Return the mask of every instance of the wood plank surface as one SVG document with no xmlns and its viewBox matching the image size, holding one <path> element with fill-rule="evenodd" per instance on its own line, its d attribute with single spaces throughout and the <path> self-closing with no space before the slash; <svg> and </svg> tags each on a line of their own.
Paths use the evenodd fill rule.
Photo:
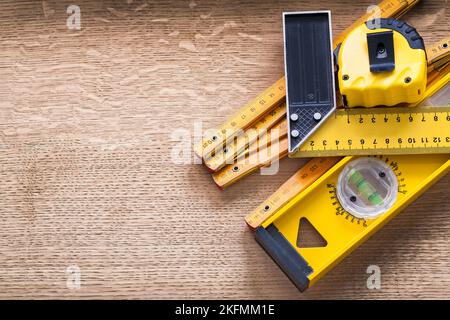
<svg viewBox="0 0 450 320">
<path fill-rule="evenodd" d="M 204 129 L 218 125 L 242 105 L 283 75 L 281 11 L 331 9 L 335 36 L 363 13 L 372 1 L 272 1 L 268 0 L 224 1 L 134 1 L 130 0 L 24 1 L 3 0 L 0 5 L 0 298 L 166 298 L 307 299 L 450 298 L 450 177 L 446 177 L 304 294 L 300 293 L 258 245 L 242 218 L 269 195 L 302 164 L 299 160 L 282 160 L 279 174 L 274 176 L 254 174 L 223 192 L 217 189 L 202 165 L 173 163 L 181 160 L 175 151 L 181 136 L 192 137 L 195 124 L 202 120 Z M 418 29 L 428 45 L 449 34 L 449 13 L 447 0 L 425 0 L 404 18 Z M 382 273 L 381 290 L 369 290 L 366 285 L 368 265 L 379 265 Z M 67 6 L 77 4 L 81 10 L 81 30 L 69 30 L 66 24 Z M 71 271 L 78 268 L 81 276 L 80 287 L 71 285 Z M 187 150 L 189 163 L 194 160 L 192 150 Z"/>
</svg>

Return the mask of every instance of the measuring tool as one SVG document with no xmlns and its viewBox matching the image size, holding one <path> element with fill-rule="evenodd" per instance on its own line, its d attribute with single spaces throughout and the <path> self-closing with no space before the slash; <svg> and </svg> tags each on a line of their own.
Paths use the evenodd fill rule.
<svg viewBox="0 0 450 320">
<path fill-rule="evenodd" d="M 216 152 L 220 152 L 225 144 L 232 139 L 243 130 L 244 130 L 250 126 L 263 116 L 267 114 L 273 107 L 282 102 L 285 97 L 285 87 L 284 78 L 282 78 L 241 109 L 217 130 L 205 137 L 200 145 L 195 147 L 195 153 L 202 158 L 207 159 L 211 157 Z"/>
<path fill-rule="evenodd" d="M 219 188 L 224 189 L 238 180 L 248 175 L 262 167 L 270 165 L 287 155 L 287 149 L 288 141 L 286 136 L 287 132 L 287 125 L 285 121 L 283 121 L 269 131 L 266 138 L 261 142 L 261 146 L 255 143 L 242 155 L 232 164 L 228 165 L 218 172 L 212 174 L 213 180 Z"/>
<path fill-rule="evenodd" d="M 430 152 L 435 153 L 446 152 L 447 145 L 439 143 L 438 147 L 431 150 L 424 150 L 435 137 L 432 133 L 442 129 L 442 125 L 449 125 L 443 120 L 448 118 L 443 114 L 446 110 L 440 110 L 442 117 L 438 117 L 439 121 L 425 122 L 425 118 L 421 117 L 419 123 L 417 115 L 434 113 L 432 108 L 425 111 L 418 109 L 409 110 L 399 107 L 388 109 L 371 108 L 370 110 L 360 109 L 356 111 L 342 110 L 337 110 L 333 117 L 325 121 L 324 125 L 315 131 L 309 131 L 310 136 L 297 152 L 288 155 L 293 158 L 319 156 L 338 156 L 360 154 L 367 154 L 374 150 L 376 154 L 389 153 L 417 153 Z M 428 85 L 425 91 L 421 89 L 419 102 L 425 98 L 433 95 L 435 91 L 441 89 L 448 81 L 450 51 L 449 38 L 436 43 L 427 49 L 429 60 L 429 68 Z M 405 116 L 409 125 L 408 130 L 414 130 L 415 136 L 408 135 L 408 131 L 404 131 L 405 119 L 400 123 Z M 415 107 L 417 103 L 402 104 L 402 107 Z M 418 139 L 419 133 L 424 131 L 428 134 Z M 379 141 L 384 141 L 386 145 L 381 147 Z M 380 93 L 379 96 L 393 96 L 388 93 L 386 95 Z M 400 134 L 405 134 L 404 138 L 395 136 Z M 441 105 L 447 105 L 448 101 L 444 101 Z M 420 49 L 418 54 L 423 54 Z M 400 110 L 394 114 L 394 110 Z M 433 114 L 433 119 L 437 116 Z M 371 124 L 365 127 L 367 123 Z"/>
<path fill-rule="evenodd" d="M 333 54 L 331 50 L 331 12 L 306 12 L 284 13 L 283 19 L 285 50 L 286 95 L 289 147 L 289 153 L 295 152 L 309 140 L 311 135 L 320 129 L 336 108 L 336 91 L 334 79 L 338 79 L 339 92 L 344 107 L 359 107 L 392 106 L 402 103 L 415 103 L 422 100 L 427 83 L 427 59 L 423 40 L 417 31 L 405 22 L 390 18 L 385 18 L 370 20 L 353 29 L 334 51 L 336 65 L 333 64 Z"/>
<path fill-rule="evenodd" d="M 432 106 L 408 108 L 403 107 L 393 108 L 378 108 L 350 110 L 346 109 L 336 111 L 334 116 L 328 119 L 325 124 L 309 137 L 308 141 L 295 153 L 295 157 L 339 156 L 352 155 L 401 154 L 446 153 L 450 153 L 450 105 L 448 100 L 443 107 Z M 430 96 L 441 88 L 448 92 L 450 76 L 448 72 L 444 77 L 429 87 L 426 96 Z"/>
<path fill-rule="evenodd" d="M 289 154 L 297 149 L 323 122 L 336 108 L 333 55 L 332 50 L 331 11 L 308 12 L 283 12 L 284 48 L 285 71 L 286 77 L 286 99 L 289 134 Z"/>
<path fill-rule="evenodd" d="M 392 106 L 401 103 L 414 103 L 422 99 L 427 82 L 427 60 L 424 43 L 418 32 L 411 26 L 405 22 L 390 18 L 366 21 L 351 32 L 338 47 L 335 51 L 338 71 L 337 76 L 340 94 L 341 94 L 344 107 L 357 107 Z"/>
<path fill-rule="evenodd" d="M 221 152 L 225 144 L 234 138 L 236 134 L 248 128 L 267 114 L 267 113 L 284 100 L 285 96 L 285 78 L 283 77 L 257 97 L 246 105 L 222 125 L 218 130 L 214 130 L 203 138 L 200 144 L 195 146 L 195 153 L 200 157 L 207 159 L 213 156 L 215 152 Z M 349 32 L 367 20 L 379 17 L 384 18 L 393 17 L 398 18 L 414 6 L 419 0 L 386 0 L 377 5 L 377 9 L 364 15 L 358 20 L 345 30 L 334 40 L 333 45 L 335 48 L 344 39 Z M 218 169 L 210 168 L 213 171 Z M 238 157 L 237 153 L 234 157 Z"/>
<path fill-rule="evenodd" d="M 243 146 L 253 143 L 259 136 L 265 132 L 269 126 L 285 113 L 285 110 L 281 110 L 280 106 L 278 106 L 261 119 L 249 130 L 243 134 L 237 135 L 232 142 L 228 142 L 222 150 L 218 150 L 215 154 L 213 153 L 209 158 L 205 158 L 205 165 L 210 171 L 215 172 L 224 166 L 233 162 L 245 149 Z M 380 3 L 381 16 L 389 16 L 390 14 L 394 14 L 394 16 L 399 16 L 418 1 L 408 1 L 409 7 L 404 7 L 403 11 L 399 10 L 395 7 L 396 2 L 388 2 Z M 441 52 L 446 48 L 445 42 L 441 42 L 437 47 L 431 47 L 435 53 L 435 59 L 436 63 L 440 59 L 446 55 Z M 362 23 L 366 20 L 368 15 L 364 16 L 345 31 L 340 36 L 335 39 L 335 43 L 342 41 L 343 36 Z M 254 130 L 257 128 L 262 128 L 262 130 Z M 401 5 L 405 5 L 404 1 Z"/>
<path fill-rule="evenodd" d="M 450 56 L 448 53 L 450 46 L 450 38 L 448 38 L 439 42 L 429 49 L 427 49 L 427 56 L 429 67 L 428 65 L 428 70 L 429 74 L 432 70 L 438 70 L 446 66 L 450 61 Z"/>
<path fill-rule="evenodd" d="M 391 18 L 380 18 L 367 21 L 350 31 L 334 51 L 335 60 L 331 47 L 331 11 L 308 12 L 283 12 L 284 46 L 286 85 L 287 118 L 289 130 L 289 153 L 293 153 L 320 127 L 336 108 L 336 98 L 335 77 L 337 77 L 342 103 L 345 107 L 357 107 L 392 106 L 401 103 L 414 103 L 422 99 L 427 82 L 427 60 L 423 41 L 418 32 L 407 23 Z"/>
<path fill-rule="evenodd" d="M 321 157 L 312 159 L 299 170 L 267 199 L 252 212 L 246 216 L 245 220 L 249 227 L 254 229 L 273 215 L 296 196 L 310 185 L 342 158 L 338 157 Z M 430 85 L 425 95 L 425 99 L 421 104 L 429 106 L 440 106 L 448 104 L 450 97 L 450 87 L 448 83 L 448 72 L 445 77 L 441 79 L 437 78 Z M 440 113 L 444 109 L 449 109 L 441 107 L 437 109 Z M 432 115 L 432 121 L 435 121 L 434 115 Z M 447 114 L 445 118 L 447 122 Z M 450 132 L 448 130 L 444 132 Z"/>
<path fill-rule="evenodd" d="M 345 157 L 330 169 L 318 167 L 315 174 L 321 177 L 311 184 L 306 178 L 305 185 L 291 183 L 290 195 L 283 195 L 283 187 L 262 204 L 273 204 L 267 215 L 259 208 L 245 219 L 253 229 L 257 223 L 263 221 L 255 232 L 256 239 L 301 291 L 306 290 L 363 242 L 442 177 L 450 170 L 450 154 L 427 154 L 411 156 L 404 155 L 356 156 Z M 442 68 L 440 76 L 431 81 L 424 97 L 426 103 L 442 105 L 450 99 L 448 70 Z M 305 229 L 310 228 L 321 241 L 311 245 L 304 236 Z M 436 108 L 436 113 L 447 108 Z M 448 130 L 439 134 L 450 134 Z M 300 191 L 293 197 L 295 190 Z M 303 170 L 308 170 L 308 164 Z M 436 121 L 433 114 L 432 121 Z M 295 176 L 300 175 L 300 170 Z"/>
<path fill-rule="evenodd" d="M 237 166 L 229 165 L 217 172 L 213 176 L 214 182 L 222 189 L 223 189 L 238 181 L 249 174 L 271 163 L 263 163 L 259 161 L 250 161 L 245 162 L 242 158 L 236 162 Z M 430 83 L 422 98 L 426 101 L 430 102 L 429 106 L 434 105 L 438 105 L 440 106 L 448 104 L 448 97 L 443 94 L 448 90 L 442 90 L 448 82 L 449 76 L 448 70 L 449 66 L 438 71 L 431 71 L 434 75 L 429 78 Z M 282 142 L 280 145 L 278 158 L 273 157 L 273 159 L 281 159 L 288 154 L 287 143 Z M 392 148 L 387 152 L 392 153 L 409 153 L 407 148 Z M 285 131 L 282 130 L 278 131 L 282 136 L 275 137 L 276 131 L 272 133 L 272 139 L 277 140 L 287 139 L 285 136 Z M 414 110 L 414 108 L 402 107 L 399 107 L 388 110 L 392 112 L 396 110 Z M 442 123 L 443 119 L 447 119 L 446 115 L 444 118 L 438 116 L 438 122 Z M 432 150 L 427 150 L 427 152 L 436 153 L 439 149 L 434 149 Z M 296 153 L 288 156 L 293 157 L 299 157 Z M 254 158 L 264 158 L 263 156 L 255 155 Z M 251 149 L 257 150 L 252 144 Z M 319 131 L 329 126 L 325 125 L 324 128 L 320 128 Z M 326 156 L 326 155 L 320 152 L 320 156 Z M 409 121 L 409 113 L 406 120 Z M 397 121 L 396 113 L 395 115 L 395 121 Z M 361 143 L 360 138 L 356 140 Z M 365 110 L 367 109 L 359 109 L 359 111 Z M 333 117 L 328 120 L 329 121 L 333 120 Z M 372 121 L 371 116 L 368 121 Z M 368 153 L 362 152 L 360 154 L 366 154 Z M 333 154 L 333 156 L 337 156 L 339 154 Z M 429 100 L 438 100 L 433 102 Z M 438 95 L 440 99 L 436 99 Z M 399 140 L 397 140 L 397 144 L 399 144 Z M 384 120 L 384 113 L 383 115 L 383 122 Z M 433 114 L 433 121 L 435 119 Z M 364 150 L 360 148 L 357 150 Z M 432 140 L 434 141 L 434 135 Z M 372 108 L 371 110 L 376 110 Z M 403 137 L 401 141 L 403 142 Z M 418 141 L 416 137 L 416 142 Z"/>
<path fill-rule="evenodd" d="M 288 180 L 267 199 L 252 212 L 246 216 L 245 220 L 249 227 L 254 229 L 273 215 L 286 204 L 315 181 L 342 158 L 338 157 L 321 157 L 312 159 L 307 163 Z M 442 88 L 445 78 L 436 81 L 429 87 L 427 97 L 422 104 L 430 106 L 436 105 L 438 106 L 448 104 L 450 97 L 450 88 L 449 84 Z M 435 121 L 434 114 L 432 120 Z M 440 107 L 438 111 L 443 110 Z"/>
<path fill-rule="evenodd" d="M 345 257 L 442 177 L 450 170 L 450 154 L 441 155 L 417 155 L 413 157 L 405 155 L 366 157 L 347 157 L 340 161 L 304 191 L 300 193 L 260 226 L 256 229 L 255 238 L 298 288 L 303 291 L 312 285 Z M 303 229 L 308 224 L 323 241 L 320 245 L 309 246 L 303 238 Z"/>
<path fill-rule="evenodd" d="M 255 229 L 275 213 L 283 206 L 292 199 L 300 192 L 307 188 L 323 174 L 336 164 L 341 158 L 337 157 L 323 157 L 312 159 L 308 162 L 282 185 L 277 191 L 256 208 L 253 212 L 246 216 L 245 221 L 250 228 Z"/>
<path fill-rule="evenodd" d="M 266 116 L 259 120 L 253 126 L 227 143 L 227 145 L 222 149 L 209 158 L 204 160 L 205 166 L 212 172 L 216 172 L 227 164 L 233 164 L 236 158 L 243 153 L 246 148 L 253 143 L 278 122 L 286 116 L 286 106 L 284 102 L 269 112 Z"/>
</svg>

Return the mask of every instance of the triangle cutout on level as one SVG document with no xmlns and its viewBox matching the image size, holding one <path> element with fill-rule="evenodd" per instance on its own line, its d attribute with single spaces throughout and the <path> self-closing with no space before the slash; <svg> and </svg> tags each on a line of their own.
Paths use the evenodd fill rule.
<svg viewBox="0 0 450 320">
<path fill-rule="evenodd" d="M 300 219 L 297 240 L 297 248 L 315 248 L 324 247 L 327 245 L 327 241 L 325 239 L 318 231 L 310 222 L 307 218 L 303 217 Z"/>
</svg>

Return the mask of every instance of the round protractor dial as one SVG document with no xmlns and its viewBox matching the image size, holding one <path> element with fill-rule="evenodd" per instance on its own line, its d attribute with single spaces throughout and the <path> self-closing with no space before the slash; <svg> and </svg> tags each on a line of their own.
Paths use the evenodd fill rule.
<svg viewBox="0 0 450 320">
<path fill-rule="evenodd" d="M 352 161 L 348 163 L 338 177 L 337 196 L 340 203 L 344 210 L 358 218 L 367 219 L 374 219 L 388 211 L 394 204 L 397 198 L 398 190 L 398 183 L 396 175 L 390 166 L 379 159 L 364 157 Z"/>
</svg>

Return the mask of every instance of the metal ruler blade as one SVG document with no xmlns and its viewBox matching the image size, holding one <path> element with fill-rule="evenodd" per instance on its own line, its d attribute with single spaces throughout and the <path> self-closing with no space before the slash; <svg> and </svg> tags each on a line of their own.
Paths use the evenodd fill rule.
<svg viewBox="0 0 450 320">
<path fill-rule="evenodd" d="M 382 108 L 363 108 L 351 110 L 345 109 L 338 110 L 315 132 L 306 141 L 292 157 L 310 157 L 358 155 L 393 154 L 407 154 L 450 153 L 450 95 L 447 95 L 445 106 Z M 450 94 L 449 88 L 450 74 L 446 74 L 443 79 L 426 90 L 434 91 L 436 86 L 441 88 L 445 93 Z"/>
</svg>

